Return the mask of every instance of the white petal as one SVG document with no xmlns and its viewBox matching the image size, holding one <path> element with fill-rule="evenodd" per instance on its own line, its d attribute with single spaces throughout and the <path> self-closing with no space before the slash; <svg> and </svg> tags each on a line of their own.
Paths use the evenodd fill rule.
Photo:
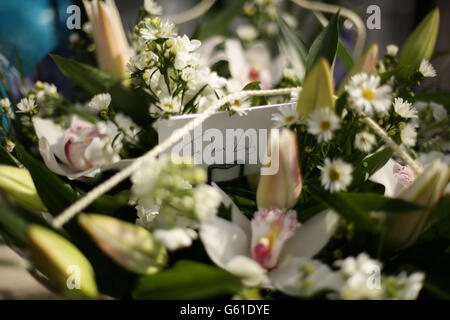
<svg viewBox="0 0 450 320">
<path fill-rule="evenodd" d="M 296 230 L 294 235 L 286 244 L 283 250 L 282 259 L 289 255 L 297 257 L 312 257 L 318 253 L 328 242 L 330 238 L 334 233 L 337 227 L 339 219 L 339 215 L 330 210 L 326 210 L 312 217 L 298 228 Z"/>
<path fill-rule="evenodd" d="M 249 241 L 243 230 L 230 222 L 218 217 L 216 217 L 201 225 L 199 234 L 206 251 L 213 262 L 220 267 L 224 268 L 230 261 L 230 260 L 236 256 L 241 255 L 250 257 Z"/>
<path fill-rule="evenodd" d="M 70 170 L 65 168 L 61 165 L 60 165 L 56 159 L 54 154 L 51 150 L 50 145 L 46 137 L 42 136 L 41 135 L 39 142 L 39 150 L 42 157 L 45 163 L 49 169 L 55 173 L 60 175 L 67 176 L 73 174 L 74 172 Z"/>
<path fill-rule="evenodd" d="M 246 62 L 244 52 L 240 43 L 238 40 L 227 40 L 225 43 L 225 52 L 227 56 L 229 63 L 230 72 L 232 76 L 232 78 L 239 79 L 243 78 L 243 74 L 247 76 L 250 68 Z"/>
<path fill-rule="evenodd" d="M 389 158 L 389 161 L 380 169 L 373 174 L 369 179 L 370 181 L 381 184 L 385 187 L 384 195 L 388 197 L 395 197 L 398 193 L 403 187 L 399 182 L 398 178 L 394 174 L 394 166 L 399 163 Z"/>
<path fill-rule="evenodd" d="M 260 266 L 257 262 L 250 258 L 246 256 L 236 256 L 228 262 L 224 269 L 233 274 L 241 278 L 244 285 L 249 287 L 253 287 L 261 285 L 267 285 L 269 281 L 268 280 L 266 270 Z"/>
<path fill-rule="evenodd" d="M 65 158 L 63 144 L 64 130 L 56 125 L 52 120 L 48 120 L 37 117 L 33 117 L 32 121 L 37 136 L 40 140 L 43 137 L 45 137 L 49 146 L 50 150 L 61 160 L 67 159 Z"/>
</svg>

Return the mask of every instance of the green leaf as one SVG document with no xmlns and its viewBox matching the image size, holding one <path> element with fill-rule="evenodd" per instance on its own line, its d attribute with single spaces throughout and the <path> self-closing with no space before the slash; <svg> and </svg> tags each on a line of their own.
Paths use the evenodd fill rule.
<svg viewBox="0 0 450 320">
<path fill-rule="evenodd" d="M 360 164 L 355 166 L 356 168 L 353 177 L 353 181 L 350 190 L 353 190 L 366 181 L 366 177 L 370 176 L 383 167 L 389 160 L 393 156 L 393 151 L 389 148 L 385 148 L 362 160 Z"/>
<path fill-rule="evenodd" d="M 52 172 L 40 161 L 34 158 L 24 150 L 22 146 L 16 144 L 16 149 L 20 160 L 30 173 L 40 198 L 49 211 L 53 215 L 57 215 L 73 203 L 83 195 L 76 192 L 68 185 L 63 182 L 57 175 Z M 113 214 L 121 207 L 110 195 L 96 200 L 88 209 L 92 212 Z"/>
<path fill-rule="evenodd" d="M 44 220 L 40 219 L 37 215 L 32 214 L 20 208 L 8 204 L 6 200 L 0 199 L 0 232 L 5 235 L 14 242 L 14 244 L 20 247 L 25 247 L 28 242 L 27 229 L 30 223 L 38 223 L 45 224 Z"/>
<path fill-rule="evenodd" d="M 322 57 L 328 60 L 329 64 L 333 65 L 338 48 L 339 34 L 339 29 L 338 25 L 339 17 L 339 12 L 337 12 L 330 21 L 328 25 L 323 29 L 314 41 L 309 51 L 306 61 L 306 76 L 311 69 L 316 63 Z"/>
<path fill-rule="evenodd" d="M 344 65 L 347 71 L 349 71 L 353 68 L 354 64 L 353 58 L 351 56 L 340 40 L 339 39 L 337 53 L 339 57 Z"/>
<path fill-rule="evenodd" d="M 241 284 L 240 280 L 227 272 L 214 266 L 203 264 L 198 262 L 182 260 L 177 262 L 173 268 L 167 270 L 154 275 L 141 277 L 136 288 L 132 293 L 133 299 L 165 299 L 170 300 L 207 299 L 218 297 L 228 296 L 235 293 L 241 288 Z"/>
<path fill-rule="evenodd" d="M 8 165 L 17 167 L 17 161 L 4 147 L 0 145 L 0 164 Z"/>
<path fill-rule="evenodd" d="M 138 124 L 145 128 L 150 127 L 152 120 L 148 113 L 148 106 L 151 101 L 141 91 L 133 89 L 124 85 L 121 81 L 115 80 L 108 74 L 94 67 L 78 62 L 74 60 L 55 55 L 51 55 L 61 72 L 88 93 L 92 95 L 103 93 L 110 93 L 112 100 L 112 104 L 117 112 L 119 111 L 129 116 Z"/>
<path fill-rule="evenodd" d="M 305 73 L 305 66 L 307 54 L 307 50 L 306 47 L 300 38 L 284 20 L 281 15 L 278 15 L 277 22 L 278 27 L 279 31 L 279 35 L 277 41 L 278 46 L 280 51 L 287 59 L 296 73 L 298 78 L 302 81 L 304 77 Z"/>
<path fill-rule="evenodd" d="M 213 36 L 220 35 L 225 35 L 229 32 L 229 28 L 232 21 L 236 16 L 240 14 L 244 5 L 247 0 L 237 0 L 231 5 L 227 5 L 226 9 L 222 10 L 210 19 L 200 24 L 193 38 L 195 38 L 203 41 Z"/>
</svg>

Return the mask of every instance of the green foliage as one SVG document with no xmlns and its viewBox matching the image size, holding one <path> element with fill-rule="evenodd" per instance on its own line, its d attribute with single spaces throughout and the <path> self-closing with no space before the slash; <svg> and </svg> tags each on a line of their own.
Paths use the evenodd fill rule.
<svg viewBox="0 0 450 320">
<path fill-rule="evenodd" d="M 192 261 L 184 260 L 180 260 L 172 268 L 154 275 L 141 277 L 138 282 L 137 286 L 133 292 L 133 298 L 138 300 L 145 299 L 169 299 L 173 300 L 192 299 L 208 299 L 216 297 L 222 297 L 234 294 L 241 288 L 240 280 L 225 271 L 216 267 Z"/>
</svg>

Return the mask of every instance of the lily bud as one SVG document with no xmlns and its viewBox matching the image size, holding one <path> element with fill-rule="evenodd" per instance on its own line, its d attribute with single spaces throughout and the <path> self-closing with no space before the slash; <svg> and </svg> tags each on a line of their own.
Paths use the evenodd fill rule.
<svg viewBox="0 0 450 320">
<path fill-rule="evenodd" d="M 345 86 L 353 75 L 360 73 L 365 73 L 369 75 L 373 73 L 376 69 L 376 64 L 378 59 L 379 53 L 379 47 L 377 43 L 375 43 L 370 46 L 353 67 L 348 73 L 339 88 L 338 95 L 339 95 L 345 90 Z"/>
<path fill-rule="evenodd" d="M 46 211 L 46 207 L 42 202 L 38 194 L 31 176 L 27 170 L 5 165 L 0 165 L 0 189 L 16 201 L 18 205 L 32 211 Z"/>
<path fill-rule="evenodd" d="M 299 97 L 297 105 L 297 111 L 302 119 L 307 119 L 311 112 L 317 109 L 326 107 L 330 108 L 334 108 L 334 83 L 329 64 L 325 58 L 321 58 L 313 67 L 304 81 Z"/>
<path fill-rule="evenodd" d="M 411 184 L 398 195 L 398 198 L 415 203 L 424 207 L 425 209 L 413 211 L 413 212 L 392 216 L 388 222 L 388 228 L 386 236 L 386 241 L 392 248 L 399 249 L 407 247 L 414 243 L 423 231 L 430 214 L 433 206 L 441 197 L 449 181 L 450 175 L 450 167 L 439 159 L 436 159 L 426 168 L 424 172 L 415 179 L 415 181 Z"/>
<path fill-rule="evenodd" d="M 158 272 L 167 262 L 167 252 L 164 246 L 155 240 L 150 232 L 145 229 L 130 223 L 122 221 L 112 217 L 93 214 L 81 214 L 78 218 L 78 222 L 100 248 L 119 265 L 128 270 L 140 274 L 152 274 Z"/>
<path fill-rule="evenodd" d="M 129 45 L 126 37 L 118 10 L 115 4 L 114 0 L 106 0 L 105 2 L 97 0 L 88 1 L 84 0 L 83 1 L 89 19 L 92 26 L 92 34 L 96 48 L 96 53 L 97 61 L 101 69 L 117 79 L 122 79 L 126 77 L 126 65 L 128 61 L 133 54 L 133 51 Z"/>
<path fill-rule="evenodd" d="M 419 69 L 420 64 L 423 59 L 428 60 L 430 59 L 433 53 L 438 33 L 440 16 L 439 8 L 436 8 L 425 17 L 419 25 L 407 39 L 401 50 L 399 58 L 399 65 L 402 69 L 399 74 L 403 79 L 407 79 Z"/>
<path fill-rule="evenodd" d="M 294 132 L 287 129 L 282 129 L 279 135 L 279 139 L 273 139 L 273 135 L 271 132 L 270 143 L 279 143 L 278 154 L 278 158 L 279 164 L 277 172 L 271 175 L 261 175 L 257 191 L 257 204 L 259 209 L 270 209 L 274 208 L 287 209 L 293 208 L 296 204 L 300 196 L 302 188 L 302 182 L 299 165 L 299 152 L 298 148 L 297 137 Z M 277 159 L 277 157 L 272 157 L 268 151 L 269 159 Z M 276 148 L 271 148 L 271 150 L 276 150 Z"/>
<path fill-rule="evenodd" d="M 96 299 L 98 296 L 97 286 L 95 280 L 94 271 L 90 263 L 84 255 L 73 244 L 63 237 L 56 233 L 44 227 L 36 225 L 31 225 L 28 230 L 29 244 L 30 254 L 32 261 L 37 268 L 47 276 L 51 283 L 57 287 L 57 288 L 64 297 L 72 299 Z"/>
</svg>

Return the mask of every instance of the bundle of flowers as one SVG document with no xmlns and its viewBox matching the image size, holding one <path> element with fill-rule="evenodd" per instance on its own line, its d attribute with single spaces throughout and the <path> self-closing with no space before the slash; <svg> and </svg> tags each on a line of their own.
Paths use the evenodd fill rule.
<svg viewBox="0 0 450 320">
<path fill-rule="evenodd" d="M 439 27 L 439 9 L 430 12 L 400 48 L 390 44 L 383 55 L 378 45 L 373 43 L 354 61 L 339 37 L 340 12 L 323 21 L 323 28 L 307 46 L 300 38 L 301 26 L 293 15 L 285 13 L 277 0 L 236 1 L 231 7 L 200 23 L 196 36 L 178 35 L 176 24 L 161 16 L 162 8 L 154 1 L 146 0 L 133 33 L 125 34 L 114 0 L 83 2 L 90 21 L 71 40 L 76 59 L 51 56 L 63 74 L 72 80 L 78 97 L 73 101 L 60 94 L 56 85 L 38 81 L 30 88 L 23 84 L 18 100 L 7 87 L 7 97 L 0 101 L 2 117 L 0 159 L 0 231 L 5 240 L 28 260 L 30 273 L 63 297 L 77 299 L 207 299 L 211 298 L 258 299 L 413 299 L 420 297 L 448 298 L 449 228 L 448 202 L 449 164 L 448 93 L 437 91 L 436 71 L 430 63 Z M 248 118 L 254 106 L 278 104 L 272 115 L 260 174 L 241 174 L 234 180 L 214 184 L 207 166 L 197 164 L 193 157 L 178 157 L 167 151 L 209 117 L 225 112 L 230 125 L 238 118 Z M 191 121 L 160 143 L 154 123 L 188 115 Z M 338 60 L 348 70 L 338 86 L 332 75 Z M 237 15 L 244 21 L 232 34 L 230 25 Z"/>
</svg>

